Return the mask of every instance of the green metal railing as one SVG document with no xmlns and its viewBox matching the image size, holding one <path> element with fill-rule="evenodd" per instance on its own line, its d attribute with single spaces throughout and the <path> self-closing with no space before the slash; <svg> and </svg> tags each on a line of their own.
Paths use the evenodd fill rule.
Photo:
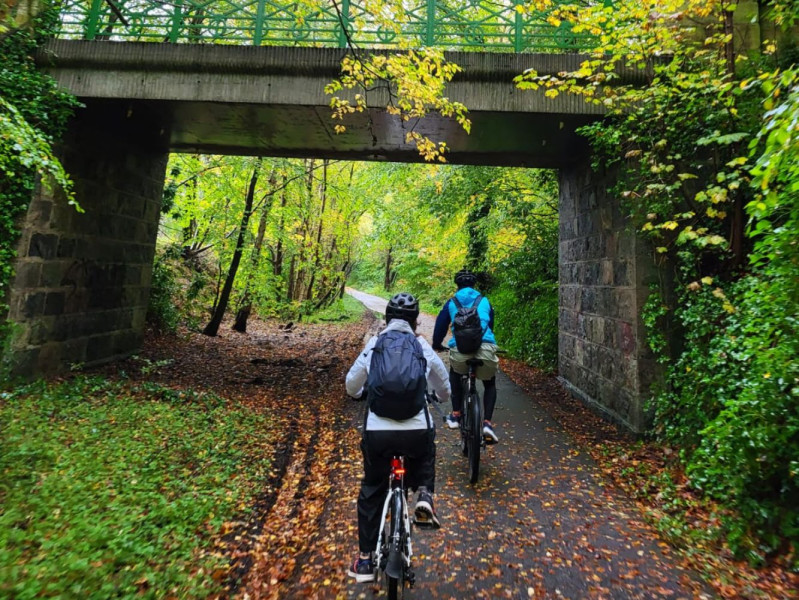
<svg viewBox="0 0 799 600">
<path fill-rule="evenodd" d="M 577 51 L 590 47 L 593 43 L 589 36 L 572 32 L 567 25 L 554 26 L 547 23 L 545 14 L 521 14 L 513 0 L 406 0 L 406 12 L 399 29 L 380 27 L 365 8 L 366 0 L 322 0 L 319 7 L 306 0 L 292 2 L 269 0 L 63 0 L 58 37 L 71 39 L 233 44 L 238 45 L 281 45 L 327 47 L 345 47 L 349 38 L 360 47 L 392 47 L 404 42 L 419 46 L 499 52 L 562 52 Z"/>
</svg>

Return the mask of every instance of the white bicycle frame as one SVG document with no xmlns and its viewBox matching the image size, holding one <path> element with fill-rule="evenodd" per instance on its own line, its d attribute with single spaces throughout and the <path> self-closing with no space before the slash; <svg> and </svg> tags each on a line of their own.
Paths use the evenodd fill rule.
<svg viewBox="0 0 799 600">
<path fill-rule="evenodd" d="M 378 557 L 378 565 L 380 555 L 382 538 L 385 528 L 386 518 L 392 498 L 394 494 L 399 494 L 401 499 L 401 504 L 403 508 L 403 514 L 402 516 L 403 524 L 407 533 L 406 552 L 403 553 L 403 559 L 406 567 L 410 567 L 412 554 L 412 548 L 410 532 L 410 521 L 408 512 L 407 501 L 401 488 L 397 487 L 392 489 L 390 488 L 383 505 L 382 515 L 380 528 L 378 534 L 375 557 Z"/>
</svg>

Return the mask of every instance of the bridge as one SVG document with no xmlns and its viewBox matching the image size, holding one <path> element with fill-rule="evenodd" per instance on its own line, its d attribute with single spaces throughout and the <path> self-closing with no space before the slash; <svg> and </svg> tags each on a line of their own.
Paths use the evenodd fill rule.
<svg viewBox="0 0 799 600">
<path fill-rule="evenodd" d="M 417 150 L 405 142 L 402 121 L 385 113 L 385 97 L 370 93 L 367 112 L 349 124 L 346 134 L 334 133 L 324 85 L 337 76 L 351 11 L 336 17 L 337 27 L 311 27 L 306 14 L 302 32 L 268 25 L 266 10 L 276 4 L 263 0 L 235 3 L 185 1 L 168 4 L 148 0 L 120 2 L 93 0 L 90 4 L 69 0 L 64 5 L 61 35 L 44 46 L 37 60 L 59 83 L 83 102 L 61 144 L 60 157 L 75 182 L 75 196 L 86 212 L 78 215 L 58 196 L 38 188 L 30 206 L 20 240 L 10 300 L 10 317 L 18 326 L 11 350 L 16 373 L 25 376 L 62 371 L 74 364 L 97 364 L 136 352 L 142 339 L 168 152 L 189 152 L 401 161 L 420 161 Z M 559 369 L 564 384 L 576 395 L 636 432 L 644 430 L 647 419 L 642 405 L 656 368 L 647 348 L 639 314 L 653 271 L 647 249 L 627 226 L 616 199 L 608 195 L 613 175 L 592 173 L 587 148 L 574 129 L 602 116 L 597 108 L 565 94 L 553 100 L 514 88 L 511 78 L 531 67 L 543 73 L 575 69 L 583 57 L 574 52 L 577 38 L 525 21 L 511 8 L 491 15 L 498 27 L 483 26 L 477 51 L 449 51 L 446 58 L 464 67 L 447 89 L 448 96 L 467 105 L 473 124 L 470 136 L 442 116 L 425 118 L 416 129 L 449 143 L 451 163 L 557 168 L 560 175 L 560 270 Z M 407 30 L 454 48 L 452 16 L 429 0 L 424 16 L 442 14 L 451 21 L 437 29 L 411 14 Z M 256 17 L 249 25 L 231 17 L 213 20 L 207 11 L 222 6 L 251 10 Z M 385 31 L 364 29 L 372 47 L 399 43 Z M 228 41 L 252 40 L 246 45 L 198 43 L 219 34 L 221 27 Z M 281 24 L 300 22 L 283 8 Z M 331 47 L 320 47 L 314 36 L 325 34 Z M 330 13 L 319 12 L 318 22 L 330 24 Z M 481 1 L 466 3 L 469 7 L 493 6 Z M 336 6 L 354 10 L 354 3 L 342 2 Z M 543 46 L 531 52 L 536 39 Z"/>
</svg>

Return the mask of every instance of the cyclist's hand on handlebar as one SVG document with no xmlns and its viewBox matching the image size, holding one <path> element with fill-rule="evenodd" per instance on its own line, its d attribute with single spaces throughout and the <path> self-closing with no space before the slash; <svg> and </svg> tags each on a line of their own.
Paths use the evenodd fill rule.
<svg viewBox="0 0 799 600">
<path fill-rule="evenodd" d="M 430 403 L 434 402 L 439 403 L 443 401 L 437 397 L 437 395 L 435 391 L 430 391 L 428 392 L 427 393 L 427 401 Z"/>
<path fill-rule="evenodd" d="M 438 352 L 442 352 L 447 350 L 443 345 L 439 344 L 437 345 L 433 345 L 432 347 L 434 351 Z"/>
</svg>

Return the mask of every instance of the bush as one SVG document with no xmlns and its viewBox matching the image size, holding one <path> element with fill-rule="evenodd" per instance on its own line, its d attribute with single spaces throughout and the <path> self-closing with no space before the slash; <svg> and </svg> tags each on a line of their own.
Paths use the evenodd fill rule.
<svg viewBox="0 0 799 600">
<path fill-rule="evenodd" d="M 558 292 L 556 283 L 543 282 L 536 293 L 526 299 L 521 299 L 512 284 L 504 284 L 491 292 L 490 298 L 495 310 L 495 328 L 498 344 L 513 357 L 548 372 L 555 371 L 557 367 L 558 345 Z"/>
<path fill-rule="evenodd" d="M 786 291 L 784 279 L 749 275 L 730 285 L 725 293 L 707 288 L 687 293 L 677 314 L 685 334 L 685 347 L 668 371 L 668 389 L 655 400 L 657 430 L 665 439 L 679 444 L 692 484 L 735 511 L 724 515 L 724 523 L 731 548 L 757 562 L 771 553 L 799 547 L 799 379 L 799 339 L 796 335 L 797 304 L 794 296 Z"/>
<path fill-rule="evenodd" d="M 495 285 L 488 294 L 495 310 L 495 332 L 499 345 L 507 350 L 511 356 L 549 372 L 556 371 L 558 352 L 558 281 L 557 248 L 558 238 L 557 221 L 553 218 L 551 222 L 541 222 L 535 231 L 529 232 L 522 247 L 498 265 L 494 272 Z"/>
<path fill-rule="evenodd" d="M 147 315 L 148 323 L 160 330 L 174 332 L 179 324 L 181 317 L 177 304 L 177 298 L 179 290 L 175 268 L 171 264 L 167 254 L 158 254 L 154 262 Z"/>
</svg>

